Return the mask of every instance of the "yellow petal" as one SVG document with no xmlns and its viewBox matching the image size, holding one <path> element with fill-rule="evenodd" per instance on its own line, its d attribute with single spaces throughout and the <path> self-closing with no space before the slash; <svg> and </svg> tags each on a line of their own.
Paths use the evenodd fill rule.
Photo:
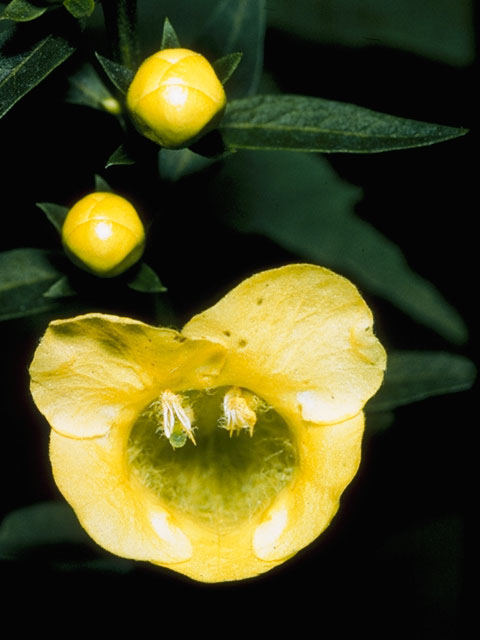
<svg viewBox="0 0 480 640">
<path fill-rule="evenodd" d="M 118 427 L 132 422 L 142 408 L 155 398 L 163 388 L 203 388 L 212 386 L 223 364 L 224 350 L 221 346 L 203 341 L 186 340 L 175 330 L 156 328 L 134 320 L 99 314 L 89 314 L 68 320 L 61 320 L 51 323 L 37 350 L 30 368 L 32 394 L 39 409 L 46 417 L 53 429 L 60 433 L 79 438 L 85 438 L 103 435 L 113 426 Z"/>
<path fill-rule="evenodd" d="M 175 570 L 196 580 L 207 582 L 239 580 L 257 575 L 277 566 L 314 540 L 328 525 L 338 509 L 341 494 L 356 472 L 359 463 L 364 422 L 360 413 L 353 419 L 336 425 L 295 429 L 301 435 L 297 444 L 299 456 L 298 470 L 293 482 L 280 492 L 267 509 L 231 528 L 220 530 L 189 517 L 159 499 L 140 484 L 126 463 L 125 447 L 129 426 L 111 430 L 104 437 L 89 439 L 72 439 L 52 431 L 50 453 L 55 479 L 61 491 L 73 507 L 82 525 L 102 547 L 119 556 L 149 561 Z"/>
<path fill-rule="evenodd" d="M 159 504 L 149 492 L 132 478 L 125 463 L 125 443 L 129 426 L 108 431 L 103 437 L 87 439 L 73 439 L 52 431 L 50 443 L 50 457 L 55 480 L 60 490 L 74 509 L 82 525 L 93 539 L 106 549 L 120 556 L 168 564 L 186 560 L 192 556 L 192 544 L 172 519 L 169 512 Z"/>
<path fill-rule="evenodd" d="M 144 61 L 137 72 L 129 88 L 127 96 L 127 105 L 134 124 L 140 133 L 157 143 L 168 148 L 181 148 L 191 143 L 201 135 L 215 127 L 222 116 L 226 105 L 226 96 L 222 85 L 209 62 L 201 55 L 191 50 L 179 49 L 166 49 L 158 52 Z"/>
<path fill-rule="evenodd" d="M 82 198 L 69 211 L 62 228 L 62 242 L 67 253 L 75 264 L 101 277 L 113 277 L 125 271 L 139 260 L 143 252 L 145 243 L 145 233 L 143 225 L 134 207 L 125 199 L 115 194 L 103 192 L 94 192 Z"/>
<path fill-rule="evenodd" d="M 280 493 L 270 508 L 263 514 L 263 523 L 254 531 L 253 544 L 255 555 L 264 560 L 280 563 L 310 543 L 325 530 L 338 510 L 341 495 L 354 476 L 359 466 L 361 454 L 361 443 L 364 427 L 364 418 L 362 412 L 349 420 L 337 424 L 320 427 L 301 425 L 296 425 L 295 431 L 298 435 L 299 471 L 293 482 Z"/>
<path fill-rule="evenodd" d="M 322 267 L 299 264 L 263 272 L 244 281 L 208 310 L 194 317 L 181 331 L 186 337 L 213 341 L 225 347 L 229 353 L 222 375 L 223 383 L 248 387 L 276 407 L 298 408 L 304 421 L 320 424 L 340 422 L 356 415 L 381 384 L 386 363 L 385 351 L 373 333 L 372 314 L 354 285 L 346 279 Z"/>
<path fill-rule="evenodd" d="M 52 425 L 50 456 L 55 480 L 90 535 L 112 553 L 165 566 L 200 581 L 215 582 L 247 578 L 272 569 L 313 541 L 328 525 L 338 509 L 340 496 L 358 469 L 364 423 L 362 406 L 381 383 L 386 353 L 373 335 L 371 314 L 354 285 L 326 269 L 309 265 L 293 265 L 256 275 L 238 286 L 215 306 L 191 320 L 181 334 L 124 318 L 92 314 L 51 324 L 36 353 L 31 369 L 33 398 Z M 148 408 L 166 394 L 184 410 L 189 427 L 191 415 L 196 444 L 173 450 L 150 415 Z M 242 425 L 247 412 L 247 432 L 231 437 L 224 428 L 225 411 L 236 411 L 235 425 Z"/>
</svg>

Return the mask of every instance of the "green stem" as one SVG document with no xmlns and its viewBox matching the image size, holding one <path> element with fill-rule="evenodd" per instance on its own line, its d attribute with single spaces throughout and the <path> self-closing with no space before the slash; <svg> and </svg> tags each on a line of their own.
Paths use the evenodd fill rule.
<svg viewBox="0 0 480 640">
<path fill-rule="evenodd" d="M 112 51 L 115 61 L 119 62 L 130 69 L 136 70 L 139 60 L 138 44 L 137 39 L 137 0 L 103 0 L 102 5 L 107 33 L 111 43 Z"/>
</svg>

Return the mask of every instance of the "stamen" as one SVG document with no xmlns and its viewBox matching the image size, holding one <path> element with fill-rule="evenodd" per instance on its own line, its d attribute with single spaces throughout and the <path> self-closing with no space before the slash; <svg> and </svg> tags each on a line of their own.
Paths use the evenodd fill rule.
<svg viewBox="0 0 480 640">
<path fill-rule="evenodd" d="M 165 435 L 169 440 L 172 447 L 177 448 L 181 447 L 185 444 L 187 437 L 195 444 L 196 443 L 193 433 L 192 423 L 194 418 L 191 406 L 184 406 L 182 397 L 168 390 L 162 392 L 159 398 L 150 405 L 149 410 L 160 424 L 156 431 L 163 431 Z"/>
<path fill-rule="evenodd" d="M 224 416 L 218 422 L 218 426 L 229 431 L 230 438 L 235 431 L 238 434 L 242 429 L 248 430 L 251 437 L 257 420 L 256 412 L 261 403 L 260 399 L 250 392 L 237 387 L 231 387 L 224 396 L 223 405 Z"/>
</svg>

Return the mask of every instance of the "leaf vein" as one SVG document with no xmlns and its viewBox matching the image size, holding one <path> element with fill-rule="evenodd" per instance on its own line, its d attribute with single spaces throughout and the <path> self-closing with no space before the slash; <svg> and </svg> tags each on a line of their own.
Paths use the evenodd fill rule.
<svg viewBox="0 0 480 640">
<path fill-rule="evenodd" d="M 400 135 L 392 133 L 387 134 L 375 133 L 368 133 L 337 129 L 326 129 L 318 127 L 308 126 L 291 126 L 267 124 L 245 123 L 228 123 L 220 128 L 227 130 L 232 129 L 244 130 L 257 129 L 263 129 L 267 131 L 304 132 L 320 134 L 339 135 L 356 137 L 361 138 L 400 139 L 420 137 L 433 137 L 430 135 L 415 133 L 407 135 Z"/>
<path fill-rule="evenodd" d="M 19 71 L 36 53 L 42 49 L 47 42 L 53 36 L 49 35 L 41 41 L 37 46 L 32 49 L 29 55 L 22 59 L 22 61 L 15 67 L 13 69 L 0 83 L 1 88 L 7 81 L 11 79 L 15 79 L 16 75 Z"/>
</svg>

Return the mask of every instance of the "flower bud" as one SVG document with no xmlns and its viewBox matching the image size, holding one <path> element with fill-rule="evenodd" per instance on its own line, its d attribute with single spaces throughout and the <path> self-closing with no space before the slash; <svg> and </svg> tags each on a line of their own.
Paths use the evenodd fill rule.
<svg viewBox="0 0 480 640">
<path fill-rule="evenodd" d="M 139 260 L 144 250 L 145 234 L 143 225 L 135 209 L 125 198 L 107 192 L 95 192 L 84 197 L 73 206 L 68 213 L 62 229 L 62 242 L 67 253 L 74 263 L 84 269 L 101 277 L 113 277 L 122 273 Z"/>
<path fill-rule="evenodd" d="M 222 85 L 209 62 L 200 54 L 186 49 L 178 48 L 161 50 L 144 61 L 137 72 L 127 94 L 127 105 L 136 128 L 146 137 L 164 147 L 174 149 L 186 146 L 200 136 L 215 127 L 223 114 L 226 103 L 226 96 Z"/>
</svg>

